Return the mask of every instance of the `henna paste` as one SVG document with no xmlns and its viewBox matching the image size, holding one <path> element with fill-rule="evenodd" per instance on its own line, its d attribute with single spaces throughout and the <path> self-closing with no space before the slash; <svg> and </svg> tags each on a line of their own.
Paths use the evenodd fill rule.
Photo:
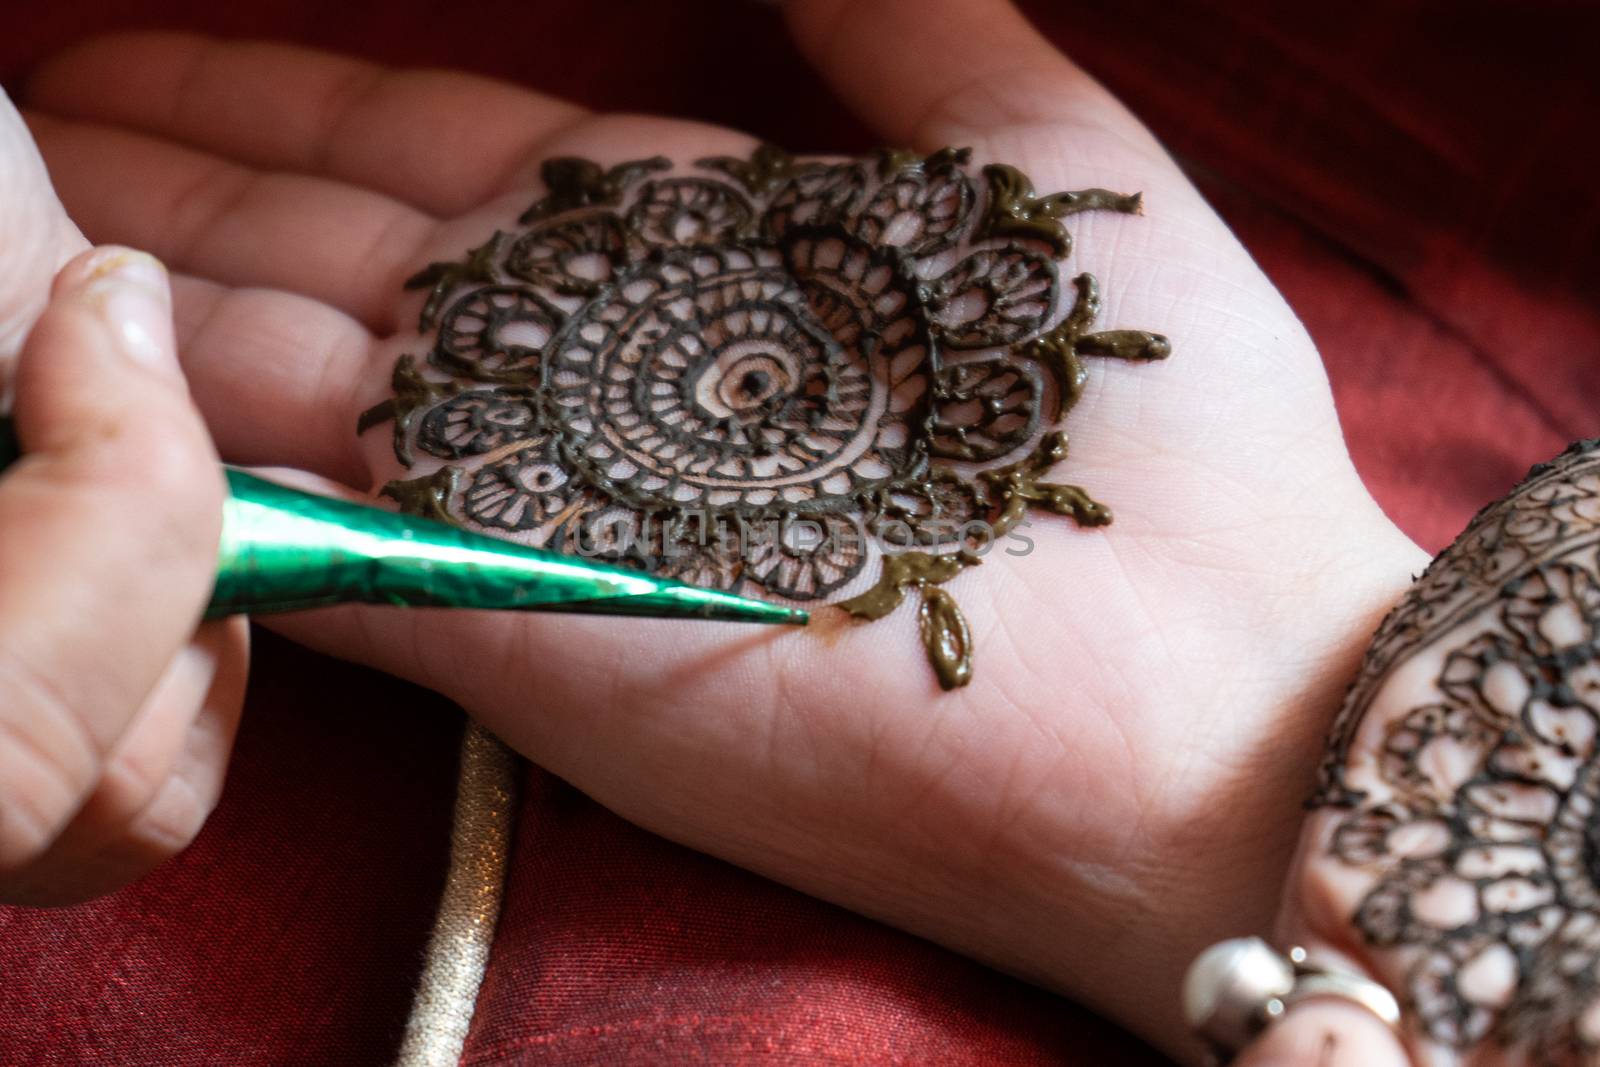
<svg viewBox="0 0 1600 1067">
<path fill-rule="evenodd" d="M 401 356 L 393 373 L 393 397 L 362 416 L 360 431 L 391 421 L 397 458 L 425 472 L 386 487 L 402 507 L 552 547 L 576 550 L 702 584 L 799 601 L 827 599 L 879 564 L 878 584 L 839 605 L 858 619 L 881 618 L 915 591 L 924 645 L 943 687 L 971 679 L 971 633 L 943 582 L 977 561 L 962 524 L 982 523 L 1002 537 L 1034 507 L 1100 526 L 1111 514 L 1079 489 L 1042 480 L 1066 455 L 1066 437 L 1056 429 L 1084 388 L 1083 356 L 1149 361 L 1169 354 L 1164 337 L 1136 331 L 1091 332 L 1099 304 L 1094 279 L 1080 274 L 1064 302 L 1056 264 L 1071 248 L 1062 219 L 1083 210 L 1139 211 L 1140 198 L 1096 190 L 1040 196 L 1017 169 L 995 164 L 972 176 L 966 149 L 924 155 L 891 149 L 841 163 L 803 162 L 763 145 L 747 159 L 715 157 L 681 169 L 658 157 L 607 167 L 582 159 L 550 159 L 542 170 L 548 192 L 520 217 L 517 231 L 496 233 L 457 262 L 432 263 L 406 284 L 427 291 L 418 326 L 432 341 L 425 357 Z M 913 550 L 896 554 L 873 547 L 893 527 Z"/>
<path fill-rule="evenodd" d="M 1334 728 L 1316 805 L 1336 816 L 1327 839 L 1330 861 L 1372 878 L 1351 919 L 1373 950 L 1389 954 L 1411 1016 L 1429 1041 L 1459 1050 L 1490 1040 L 1508 1050 L 1508 1061 L 1547 1065 L 1593 1063 L 1600 1050 L 1600 443 L 1599 439 L 1574 446 L 1552 463 L 1537 468 L 1508 498 L 1482 511 L 1460 538 L 1428 568 L 1399 607 L 1382 624 Z M 1370 715 L 1376 695 L 1400 672 L 1424 667 L 1429 681 L 1416 701 Z"/>
<path fill-rule="evenodd" d="M 919 610 L 919 629 L 930 661 L 943 688 L 950 689 L 967 684 L 971 675 L 971 638 L 965 619 L 949 592 L 936 587 L 980 560 L 966 552 L 943 555 L 910 551 L 888 557 L 883 564 L 877 584 L 862 594 L 841 602 L 838 606 L 854 617 L 867 620 L 882 618 L 898 608 L 908 590 L 916 589 L 923 598 Z"/>
</svg>

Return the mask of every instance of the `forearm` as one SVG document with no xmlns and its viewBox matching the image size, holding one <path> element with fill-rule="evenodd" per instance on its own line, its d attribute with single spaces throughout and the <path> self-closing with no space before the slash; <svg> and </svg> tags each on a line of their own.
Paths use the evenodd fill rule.
<svg viewBox="0 0 1600 1067">
<path fill-rule="evenodd" d="M 1305 819 L 1304 803 L 1315 790 L 1325 740 L 1373 634 L 1426 563 L 1426 555 L 1385 521 L 1359 538 L 1349 566 L 1328 571 L 1326 582 L 1292 596 L 1281 633 L 1261 636 L 1264 653 L 1291 668 L 1257 698 L 1277 711 L 1272 731 L 1244 738 L 1208 788 L 1174 801 L 1189 807 L 1189 818 L 1167 820 L 1165 838 L 1147 852 L 1138 909 L 1114 915 L 1103 950 L 1088 955 L 1063 945 L 1058 959 L 1102 958 L 1109 970 L 1105 981 L 1089 986 L 1057 964 L 1056 985 L 1073 990 L 1181 1062 L 1197 1062 L 1201 1050 L 1181 1015 L 1179 990 L 1185 969 L 1202 948 L 1223 938 L 1271 932 L 1284 898 L 1284 884 Z M 1213 711 L 1220 718 L 1250 718 L 1246 709 Z M 1054 901 L 1057 908 L 1082 906 L 1064 895 Z"/>
</svg>

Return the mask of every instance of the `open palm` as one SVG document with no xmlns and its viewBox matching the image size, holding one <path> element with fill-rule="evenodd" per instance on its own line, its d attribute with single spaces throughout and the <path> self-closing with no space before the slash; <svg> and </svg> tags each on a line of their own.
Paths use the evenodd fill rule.
<svg viewBox="0 0 1600 1067">
<path fill-rule="evenodd" d="M 1350 467 L 1317 353 L 1290 309 L 1149 134 L 1103 90 L 1051 49 L 1002 0 L 794 0 L 787 13 L 800 46 L 890 142 L 925 151 L 970 144 L 976 161 L 1015 163 L 1043 190 L 1098 186 L 1144 192 L 1145 217 L 1078 216 L 1074 266 L 1102 279 L 1105 327 L 1149 327 L 1173 338 L 1174 358 L 1148 367 L 1098 360 L 1070 422 L 1074 450 L 1065 472 L 1115 509 L 1116 525 L 1088 532 L 1060 519 L 1036 522 L 1029 556 L 996 554 L 950 583 L 969 619 L 979 667 L 969 687 L 942 694 L 925 666 L 909 610 L 862 628 L 823 618 L 807 632 L 559 617 L 341 610 L 282 620 L 282 629 L 316 647 L 392 671 L 450 695 L 517 749 L 642 825 L 1067 991 L 1176 1049 L 1176 986 L 1184 961 L 1209 939 L 1268 927 L 1329 718 L 1377 617 L 1420 566 L 1420 553 L 1381 516 Z M 297 467 L 361 490 L 402 475 L 383 434 L 354 435 L 357 414 L 386 398 L 396 356 L 416 349 L 417 297 L 401 282 L 428 261 L 458 259 L 537 197 L 543 159 L 748 156 L 753 138 L 687 121 L 603 114 L 465 75 L 393 71 L 287 48 L 144 35 L 91 42 L 47 65 L 32 85 L 29 118 L 64 203 L 89 238 L 149 248 L 173 267 L 185 367 L 225 459 Z"/>
</svg>

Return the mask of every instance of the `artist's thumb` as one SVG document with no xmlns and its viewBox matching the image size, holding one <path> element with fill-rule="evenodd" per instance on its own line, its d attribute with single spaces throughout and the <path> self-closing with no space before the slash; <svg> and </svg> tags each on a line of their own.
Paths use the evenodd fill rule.
<svg viewBox="0 0 1600 1067">
<path fill-rule="evenodd" d="M 213 446 L 190 398 L 174 350 L 170 295 L 165 271 L 154 258 L 128 249 L 102 248 L 75 257 L 58 275 L 50 302 L 25 344 L 15 371 L 14 416 L 24 455 L 0 475 L 0 875 L 23 870 L 42 857 L 95 792 L 111 752 L 194 634 L 213 583 L 226 487 Z M 114 807 L 136 807 L 139 789 L 129 788 Z"/>
</svg>

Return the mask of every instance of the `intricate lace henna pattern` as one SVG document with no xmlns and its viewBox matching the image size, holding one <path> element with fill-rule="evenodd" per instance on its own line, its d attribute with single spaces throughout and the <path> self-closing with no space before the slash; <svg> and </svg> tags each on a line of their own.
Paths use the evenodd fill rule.
<svg viewBox="0 0 1600 1067">
<path fill-rule="evenodd" d="M 748 159 L 712 158 L 678 170 L 660 158 L 609 166 L 565 158 L 544 166 L 547 194 L 520 217 L 520 230 L 496 234 L 456 263 L 434 263 L 407 284 L 429 290 L 419 327 L 434 336 L 426 357 L 403 356 L 394 370 L 394 397 L 362 417 L 361 430 L 392 418 L 397 457 L 420 474 L 386 489 L 405 507 L 529 541 L 620 560 L 695 582 L 808 602 L 880 582 L 840 605 L 863 619 L 882 616 L 910 590 L 921 594 L 924 643 L 947 688 L 970 677 L 970 637 L 955 601 L 938 585 L 979 560 L 975 551 L 1012 528 L 1035 506 L 1095 525 L 1110 514 L 1076 487 L 1043 483 L 1044 472 L 1065 457 L 1065 436 L 1055 430 L 1083 387 L 1082 356 L 1162 359 L 1166 339 L 1137 331 L 1090 332 L 1099 305 L 1094 279 L 1081 274 L 1064 301 L 1056 264 L 1071 246 L 1061 218 L 1084 209 L 1139 210 L 1139 199 L 1094 190 L 1040 197 L 1020 171 L 995 165 L 974 176 L 964 149 L 921 156 L 894 150 L 843 163 L 800 162 L 767 145 Z"/>
<path fill-rule="evenodd" d="M 1590 441 L 1537 469 L 1509 498 L 1481 512 L 1460 539 L 1436 560 L 1382 627 L 1337 722 L 1317 804 L 1351 809 L 1333 828 L 1331 854 L 1342 864 L 1372 872 L 1376 882 L 1358 905 L 1353 923 L 1371 945 L 1400 951 L 1409 962 L 1405 992 L 1420 1026 L 1434 1042 L 1463 1048 L 1488 1037 L 1518 1052 L 1531 1064 L 1591 1063 L 1600 1052 L 1600 602 L 1600 441 Z M 1423 654 L 1439 661 L 1430 696 L 1408 712 L 1382 719 L 1367 714 L 1383 683 Z"/>
<path fill-rule="evenodd" d="M 1452 545 L 1435 560 L 1419 578 L 1404 600 L 1383 620 L 1369 648 L 1361 670 L 1334 723 L 1315 804 L 1355 805 L 1364 797 L 1345 782 L 1352 740 L 1379 688 L 1403 662 L 1482 609 L 1512 579 L 1557 556 L 1576 555 L 1600 542 L 1600 447 L 1593 441 L 1578 443 L 1553 462 L 1536 467 L 1511 495 L 1484 508 Z"/>
</svg>

